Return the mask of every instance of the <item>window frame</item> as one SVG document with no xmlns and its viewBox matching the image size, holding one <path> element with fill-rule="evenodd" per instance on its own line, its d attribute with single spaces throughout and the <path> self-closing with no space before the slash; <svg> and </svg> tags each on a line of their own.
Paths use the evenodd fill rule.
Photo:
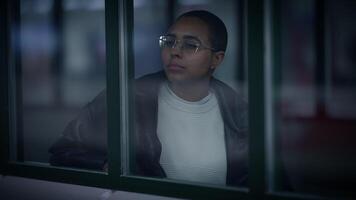
<svg viewBox="0 0 356 200">
<path fill-rule="evenodd" d="M 279 54 L 278 41 L 274 36 L 278 36 L 278 15 L 273 10 L 280 0 L 243 0 L 244 8 L 244 61 L 248 67 L 249 131 L 249 174 L 248 189 L 246 190 L 236 188 L 200 185 L 154 178 L 134 176 L 124 174 L 126 168 L 120 164 L 128 159 L 121 154 L 127 151 L 128 147 L 124 145 L 129 131 L 133 124 L 132 116 L 130 114 L 133 108 L 131 104 L 133 87 L 132 81 L 134 76 L 133 33 L 133 0 L 105 0 L 105 9 L 107 72 L 108 139 L 108 158 L 109 164 L 108 173 L 68 168 L 55 167 L 43 164 L 36 164 L 29 162 L 11 162 L 9 156 L 10 121 L 10 105 L 11 79 L 8 75 L 10 70 L 11 39 L 12 13 L 12 5 L 18 6 L 20 0 L 14 1 L 6 0 L 0 2 L 1 8 L 0 29 L 5 31 L 0 31 L 0 61 L 1 67 L 0 102 L 1 110 L 0 119 L 1 131 L 0 140 L 1 144 L 0 173 L 4 175 L 12 175 L 37 179 L 113 189 L 182 198 L 222 199 L 234 199 L 238 198 L 247 199 L 321 199 L 314 197 L 307 197 L 303 195 L 293 195 L 267 191 L 266 177 L 265 134 L 266 130 L 265 115 L 265 63 L 264 59 L 265 43 L 265 20 L 266 12 L 271 15 L 269 20 L 277 22 L 271 29 L 273 41 L 273 58 L 277 63 Z M 267 11 L 264 3 L 270 3 L 272 11 Z"/>
</svg>

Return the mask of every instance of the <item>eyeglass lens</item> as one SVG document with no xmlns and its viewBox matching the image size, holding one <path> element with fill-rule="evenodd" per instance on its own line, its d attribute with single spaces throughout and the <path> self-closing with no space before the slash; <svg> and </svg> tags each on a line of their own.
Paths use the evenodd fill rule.
<svg viewBox="0 0 356 200">
<path fill-rule="evenodd" d="M 190 53 L 196 52 L 200 46 L 200 42 L 196 40 L 192 39 L 186 39 L 178 40 L 174 37 L 166 36 L 161 36 L 159 40 L 159 44 L 161 48 L 175 48 L 179 47 L 178 45 L 180 44 L 180 48 L 185 52 Z"/>
</svg>

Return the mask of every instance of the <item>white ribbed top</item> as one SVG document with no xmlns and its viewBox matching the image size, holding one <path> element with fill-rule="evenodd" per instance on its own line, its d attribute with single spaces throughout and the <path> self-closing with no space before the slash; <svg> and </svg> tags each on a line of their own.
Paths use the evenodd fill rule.
<svg viewBox="0 0 356 200">
<path fill-rule="evenodd" d="M 160 159 L 160 163 L 167 175 L 167 178 L 182 180 L 216 184 L 225 184 L 226 180 L 226 153 L 224 135 L 224 126 L 217 100 L 214 93 L 210 92 L 208 96 L 197 102 L 191 102 L 184 100 L 177 96 L 170 89 L 167 83 L 161 86 L 159 93 L 158 110 L 158 122 L 157 131 L 158 137 L 162 145 L 162 151 Z"/>
</svg>

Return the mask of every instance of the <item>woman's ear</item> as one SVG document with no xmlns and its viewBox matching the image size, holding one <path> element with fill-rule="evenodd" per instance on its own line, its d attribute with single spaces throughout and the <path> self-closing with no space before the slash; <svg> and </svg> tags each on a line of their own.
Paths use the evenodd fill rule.
<svg viewBox="0 0 356 200">
<path fill-rule="evenodd" d="M 223 51 L 219 51 L 217 52 L 213 52 L 212 59 L 211 70 L 213 70 L 217 69 L 219 65 L 220 65 L 224 58 L 225 54 L 225 52 Z"/>
</svg>

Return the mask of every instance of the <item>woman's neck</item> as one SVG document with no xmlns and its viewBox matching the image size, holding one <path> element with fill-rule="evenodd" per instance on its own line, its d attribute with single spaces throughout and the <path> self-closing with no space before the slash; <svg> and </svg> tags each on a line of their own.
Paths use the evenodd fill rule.
<svg viewBox="0 0 356 200">
<path fill-rule="evenodd" d="M 174 94 L 183 99 L 187 101 L 191 101 L 192 102 L 201 100 L 209 94 L 210 85 L 210 81 L 208 80 L 204 80 L 206 81 L 187 82 L 183 83 L 179 82 L 168 82 L 168 84 L 170 88 L 174 93 Z"/>
</svg>

